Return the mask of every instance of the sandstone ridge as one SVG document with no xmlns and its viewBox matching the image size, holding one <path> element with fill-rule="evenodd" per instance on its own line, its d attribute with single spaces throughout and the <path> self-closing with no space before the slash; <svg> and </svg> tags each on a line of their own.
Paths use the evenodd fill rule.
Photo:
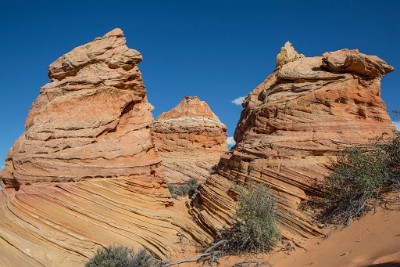
<svg viewBox="0 0 400 267">
<path fill-rule="evenodd" d="M 261 183 L 269 186 L 277 201 L 277 214 L 278 224 L 284 237 L 292 240 L 299 244 L 306 238 L 319 235 L 320 231 L 310 218 L 310 214 L 302 211 L 299 206 L 302 201 L 313 195 L 320 195 L 321 191 L 315 184 L 320 181 L 328 174 L 331 162 L 344 148 L 355 145 L 369 146 L 377 136 L 386 141 L 394 136 L 395 129 L 386 111 L 386 107 L 380 95 L 380 82 L 383 75 L 394 70 L 387 63 L 375 56 L 368 56 L 357 51 L 345 49 L 325 54 L 318 57 L 305 57 L 297 53 L 290 43 L 286 43 L 277 58 L 277 69 L 250 93 L 242 104 L 243 108 L 234 136 L 236 144 L 230 151 L 222 155 L 215 173 L 209 177 L 192 203 L 191 212 L 197 222 L 214 235 L 232 223 L 236 205 L 235 198 L 235 184 Z"/>
</svg>

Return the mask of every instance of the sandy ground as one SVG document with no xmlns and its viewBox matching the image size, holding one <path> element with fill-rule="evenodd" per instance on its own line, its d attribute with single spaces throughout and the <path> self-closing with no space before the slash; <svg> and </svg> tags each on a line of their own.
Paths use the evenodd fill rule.
<svg viewBox="0 0 400 267">
<path fill-rule="evenodd" d="M 389 208 L 384 209 L 380 208 L 374 213 L 372 212 L 359 220 L 353 222 L 346 228 L 332 232 L 330 236 L 323 240 L 309 240 L 305 246 L 306 250 L 302 249 L 297 249 L 289 255 L 282 253 L 277 253 L 269 257 L 270 263 L 274 266 L 280 267 L 299 266 L 334 267 L 344 266 L 347 267 L 370 266 L 400 266 L 400 205 L 395 206 L 393 205 Z"/>
<path fill-rule="evenodd" d="M 351 222 L 349 226 L 343 229 L 329 230 L 329 236 L 324 239 L 311 239 L 306 242 L 304 248 L 297 248 L 289 253 L 280 251 L 269 254 L 255 255 L 248 257 L 226 257 L 220 260 L 220 266 L 232 266 L 236 263 L 248 260 L 255 260 L 268 262 L 268 264 L 258 266 L 289 267 L 300 267 L 304 266 L 319 267 L 389 267 L 400 266 L 400 202 L 386 207 L 380 207 L 358 220 Z M 193 262 L 176 265 L 181 267 L 186 266 L 203 266 L 198 265 Z M 256 265 L 253 264 L 249 265 L 242 265 L 250 267 Z"/>
</svg>

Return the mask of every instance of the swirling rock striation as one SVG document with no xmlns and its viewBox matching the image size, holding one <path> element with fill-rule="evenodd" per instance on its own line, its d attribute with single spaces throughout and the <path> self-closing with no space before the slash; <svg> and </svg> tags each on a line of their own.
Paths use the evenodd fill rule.
<svg viewBox="0 0 400 267">
<path fill-rule="evenodd" d="M 380 95 L 380 82 L 383 75 L 394 70 L 391 66 L 377 57 L 365 55 L 356 50 L 343 49 L 316 57 L 305 57 L 297 53 L 290 43 L 286 43 L 277 58 L 277 66 L 274 72 L 249 94 L 243 104 L 243 109 L 234 136 L 236 144 L 230 151 L 222 155 L 215 173 L 209 177 L 197 196 L 192 202 L 191 212 L 197 222 L 214 235 L 232 223 L 232 219 L 236 208 L 235 195 L 235 184 L 261 183 L 269 186 L 277 201 L 277 217 L 279 226 L 284 236 L 300 244 L 303 239 L 312 236 L 319 235 L 320 231 L 311 220 L 309 214 L 299 209 L 299 204 L 310 196 L 322 194 L 316 184 L 328 174 L 331 162 L 344 148 L 357 145 L 369 146 L 377 136 L 386 140 L 394 137 L 395 129 L 386 111 L 386 107 Z"/>
<path fill-rule="evenodd" d="M 94 253 L 98 247 L 116 244 L 146 248 L 161 258 L 176 258 L 191 252 L 198 246 L 210 242 L 210 237 L 190 219 L 183 203 L 177 202 L 170 197 L 161 168 L 161 164 L 152 140 L 150 128 L 153 120 L 138 64 L 142 59 L 140 53 L 127 47 L 121 29 L 116 29 L 90 43 L 76 48 L 58 59 L 48 67 L 51 82 L 41 88 L 39 97 L 34 102 L 27 118 L 24 133 L 14 144 L 6 158 L 6 168 L 2 173 L 5 189 L 0 191 L 0 266 L 82 266 Z"/>
</svg>

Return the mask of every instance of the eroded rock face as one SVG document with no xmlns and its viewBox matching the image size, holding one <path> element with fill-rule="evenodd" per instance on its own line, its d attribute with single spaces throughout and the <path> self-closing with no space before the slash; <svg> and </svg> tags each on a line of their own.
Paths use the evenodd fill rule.
<svg viewBox="0 0 400 267">
<path fill-rule="evenodd" d="M 205 101 L 201 101 L 198 97 L 193 97 L 185 96 L 176 107 L 169 111 L 161 114 L 154 123 L 152 127 L 152 132 L 155 144 L 161 157 L 166 179 L 172 183 L 183 183 L 191 178 L 195 178 L 202 182 L 207 178 L 213 165 L 217 164 L 221 154 L 227 151 L 227 136 L 226 127 L 212 111 Z"/>
<path fill-rule="evenodd" d="M 312 195 L 320 195 L 321 191 L 316 187 L 315 183 L 322 180 L 329 172 L 328 168 L 340 151 L 349 146 L 369 146 L 375 138 L 380 137 L 386 140 L 394 137 L 395 129 L 386 111 L 386 107 L 380 96 L 380 83 L 382 75 L 394 70 L 387 63 L 375 56 L 367 56 L 355 50 L 345 49 L 330 53 L 326 53 L 321 57 L 297 57 L 298 53 L 292 51 L 293 56 L 291 60 L 281 60 L 281 65 L 257 87 L 249 94 L 243 104 L 243 109 L 234 136 L 237 145 L 222 156 L 218 164 L 217 173 L 209 177 L 192 204 L 191 212 L 196 220 L 211 232 L 215 234 L 231 223 L 236 206 L 234 184 L 261 183 L 269 186 L 277 201 L 277 217 L 279 226 L 284 236 L 298 243 L 304 238 L 320 234 L 319 230 L 311 221 L 309 215 L 299 209 L 299 203 Z"/>
<path fill-rule="evenodd" d="M 110 178 L 136 176 L 159 176 L 160 161 L 154 150 L 149 127 L 153 120 L 151 112 L 152 106 L 147 102 L 146 93 L 138 63 L 143 59 L 139 52 L 126 46 L 126 42 L 121 29 L 116 29 L 92 42 L 76 48 L 58 59 L 49 66 L 49 76 L 52 81 L 41 88 L 39 96 L 32 105 L 26 122 L 24 134 L 17 140 L 7 155 L 5 170 L 2 175 L 6 187 L 43 182 L 56 182 L 77 181 L 95 178 Z"/>
<path fill-rule="evenodd" d="M 53 81 L 41 88 L 40 95 L 32 105 L 26 124 L 26 131 L 14 144 L 7 157 L 6 168 L 2 175 L 6 188 L 0 191 L 0 266 L 83 266 L 99 247 L 118 244 L 137 249 L 144 247 L 160 258 L 182 258 L 188 253 L 193 253 L 198 246 L 208 243 L 212 238 L 191 220 L 183 203 L 171 199 L 161 172 L 160 159 L 155 150 L 150 131 L 150 126 L 153 120 L 141 74 L 137 65 L 141 60 L 140 53 L 127 47 L 121 30 L 117 29 L 92 42 L 74 49 L 50 65 L 48 74 Z"/>
<path fill-rule="evenodd" d="M 225 152 L 227 149 L 226 137 L 227 139 L 226 127 L 212 111 L 206 102 L 202 101 L 197 97 L 193 97 L 185 96 L 176 107 L 169 111 L 161 114 L 154 123 L 152 129 L 155 143 L 158 150 L 162 152 L 167 151 L 173 152 L 180 151 L 186 152 L 199 151 L 219 151 Z"/>
</svg>

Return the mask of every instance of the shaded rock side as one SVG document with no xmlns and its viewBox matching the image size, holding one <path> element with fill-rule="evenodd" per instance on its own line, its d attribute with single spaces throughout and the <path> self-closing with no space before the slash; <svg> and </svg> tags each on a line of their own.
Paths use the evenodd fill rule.
<svg viewBox="0 0 400 267">
<path fill-rule="evenodd" d="M 178 105 L 171 110 L 160 115 L 154 123 L 152 127 L 152 133 L 155 145 L 159 152 L 167 181 L 171 183 L 183 183 L 191 178 L 195 178 L 202 182 L 208 177 L 211 169 L 218 161 L 221 154 L 227 151 L 227 132 L 226 127 L 212 111 L 206 102 L 202 101 L 197 97 L 193 97 L 185 96 Z"/>
<path fill-rule="evenodd" d="M 138 249 L 144 247 L 158 257 L 176 259 L 194 251 L 197 247 L 210 241 L 211 237 L 191 220 L 183 203 L 177 202 L 171 198 L 161 171 L 160 159 L 155 150 L 150 131 L 150 126 L 153 120 L 141 74 L 137 65 L 142 60 L 139 52 L 126 47 L 122 31 L 117 28 L 102 37 L 75 49 L 56 60 L 49 68 L 49 77 L 53 81 L 41 88 L 40 95 L 33 104 L 26 122 L 26 131 L 11 148 L 6 161 L 6 168 L 2 175 L 5 187 L 0 193 L 0 266 L 83 266 L 99 247 L 118 244 Z"/>
<path fill-rule="evenodd" d="M 282 64 L 246 97 L 234 137 L 237 144 L 230 151 L 222 155 L 215 173 L 208 178 L 191 204 L 191 212 L 197 222 L 214 235 L 232 223 L 237 203 L 235 201 L 235 185 L 242 185 L 251 182 L 257 184 L 263 183 L 269 186 L 277 202 L 277 218 L 279 227 L 284 237 L 292 239 L 299 245 L 307 237 L 319 235 L 320 231 L 310 219 L 310 215 L 299 209 L 300 203 L 311 196 L 321 195 L 320 189 L 316 186 L 329 172 L 329 167 L 340 151 L 349 146 L 370 146 L 378 137 L 385 141 L 394 137 L 395 129 L 386 111 L 386 107 L 380 95 L 381 76 L 394 69 L 376 56 L 368 56 L 355 50 L 345 49 L 325 54 L 321 57 L 297 57 L 298 53 L 292 51 L 291 60 L 280 60 Z"/>
<path fill-rule="evenodd" d="M 85 180 L 93 178 L 109 178 L 139 176 L 160 176 L 159 170 L 160 160 L 155 152 L 149 127 L 153 120 L 151 112 L 152 107 L 147 101 L 146 92 L 138 64 L 143 59 L 139 52 L 126 46 L 126 41 L 120 29 L 115 29 L 102 37 L 75 49 L 59 58 L 49 66 L 49 76 L 52 81 L 41 88 L 39 96 L 32 105 L 25 126 L 25 131 L 14 144 L 7 155 L 5 170 L 2 174 L 5 187 L 12 187 L 39 182 L 64 182 Z"/>
</svg>

